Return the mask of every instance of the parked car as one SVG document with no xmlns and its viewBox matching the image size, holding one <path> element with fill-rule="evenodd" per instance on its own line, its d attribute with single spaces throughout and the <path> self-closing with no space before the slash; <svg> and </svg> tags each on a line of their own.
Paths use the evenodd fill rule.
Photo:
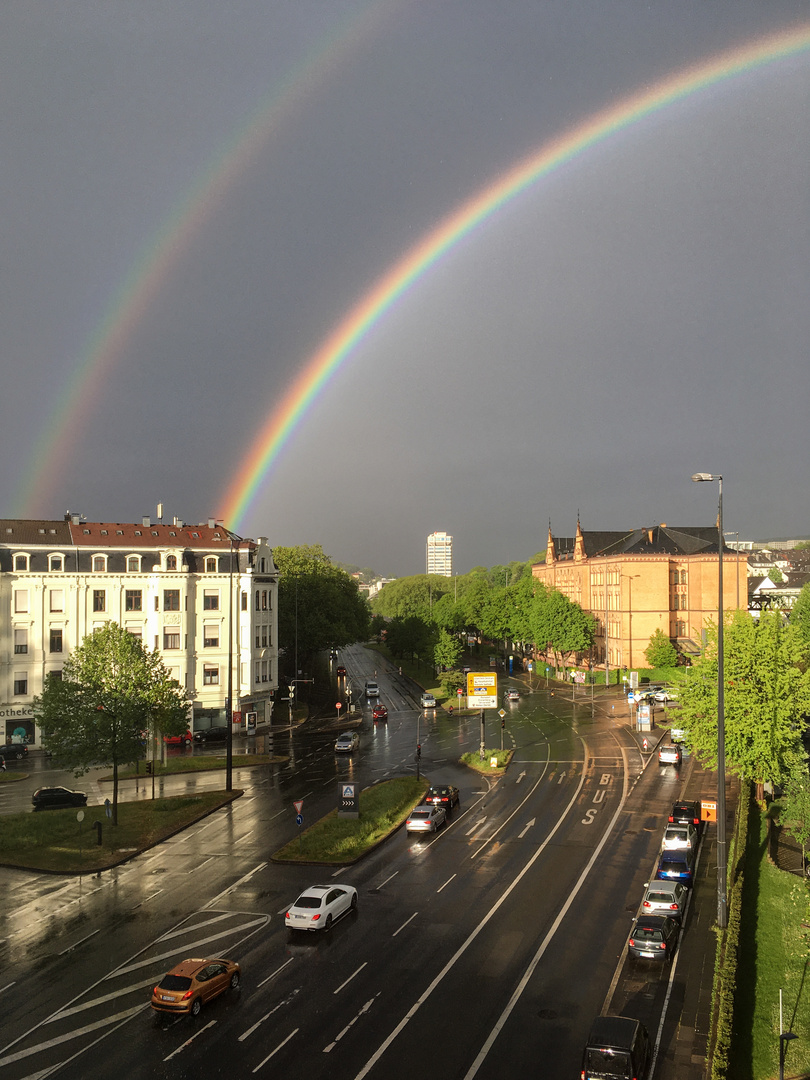
<svg viewBox="0 0 810 1080">
<path fill-rule="evenodd" d="M 387 721 L 388 713 L 387 707 L 380 703 L 374 706 L 372 716 L 374 721 Z"/>
<path fill-rule="evenodd" d="M 664 764 L 673 764 L 680 767 L 682 757 L 680 747 L 676 744 L 669 743 L 659 746 L 658 755 L 658 759 L 659 765 Z"/>
<path fill-rule="evenodd" d="M 451 810 L 453 806 L 458 805 L 460 800 L 459 791 L 457 787 L 450 785 L 445 786 L 429 788 L 424 800 L 426 804 L 430 804 L 442 806 L 446 809 Z"/>
<path fill-rule="evenodd" d="M 674 804 L 672 809 L 668 818 L 669 823 L 678 824 L 692 824 L 699 834 L 702 824 L 700 806 L 697 801 L 681 801 Z"/>
<path fill-rule="evenodd" d="M 654 695 L 656 702 L 663 703 L 665 704 L 674 701 L 678 701 L 678 694 L 677 690 L 664 687 L 656 691 Z"/>
<path fill-rule="evenodd" d="M 431 693 L 424 692 L 421 696 L 420 701 L 421 706 L 423 709 L 434 708 L 436 707 L 436 701 L 435 696 Z"/>
<path fill-rule="evenodd" d="M 216 959 L 186 959 L 168 972 L 152 990 L 151 1007 L 158 1012 L 197 1016 L 203 1005 L 229 988 L 234 989 L 240 984 L 240 967 L 238 963 L 224 958 Z"/>
<path fill-rule="evenodd" d="M 221 726 L 213 726 L 208 728 L 195 730 L 193 736 L 194 740 L 199 742 L 216 741 L 227 741 L 228 729 L 226 725 Z"/>
<path fill-rule="evenodd" d="M 644 1025 L 634 1018 L 618 1016 L 600 1016 L 593 1021 L 582 1057 L 581 1077 L 585 1080 L 592 1078 L 603 1080 L 643 1080 L 647 1077 L 652 1055 L 650 1038 Z"/>
<path fill-rule="evenodd" d="M 685 729 L 677 727 L 673 727 L 670 731 L 670 741 L 677 744 L 685 743 L 687 737 L 687 733 Z"/>
<path fill-rule="evenodd" d="M 693 825 L 672 823 L 667 825 L 664 831 L 662 849 L 666 850 L 670 849 L 674 850 L 696 847 L 698 840 L 698 834 Z"/>
<path fill-rule="evenodd" d="M 677 942 L 679 930 L 678 925 L 672 918 L 662 915 L 641 915 L 635 921 L 628 940 L 628 951 L 631 957 L 655 960 L 666 960 L 672 958 Z"/>
<path fill-rule="evenodd" d="M 406 822 L 406 833 L 429 832 L 434 832 L 446 822 L 446 812 L 443 806 L 431 805 L 420 805 L 412 811 Z"/>
<path fill-rule="evenodd" d="M 70 807 L 81 807 L 87 805 L 87 793 L 60 786 L 39 788 L 32 794 L 32 802 L 35 809 L 40 809 Z"/>
<path fill-rule="evenodd" d="M 645 914 L 656 914 L 667 915 L 671 918 L 680 921 L 683 915 L 688 895 L 688 889 L 682 882 L 657 880 L 648 884 L 642 902 L 642 909 Z"/>
<path fill-rule="evenodd" d="M 663 850 L 660 855 L 656 873 L 656 880 L 675 880 L 680 881 L 689 886 L 693 884 L 695 860 L 695 849 Z"/>
<path fill-rule="evenodd" d="M 7 759 L 20 759 L 28 756 L 28 747 L 22 743 L 11 743 L 0 746 L 0 757 Z"/>
<path fill-rule="evenodd" d="M 520 701 L 520 696 L 519 691 L 513 688 L 506 689 L 505 698 L 508 701 Z"/>
<path fill-rule="evenodd" d="M 379 687 L 376 681 L 370 680 L 365 681 L 365 694 L 367 698 L 378 698 L 380 694 Z"/>
<path fill-rule="evenodd" d="M 289 930 L 319 931 L 328 932 L 335 921 L 357 907 L 358 896 L 357 889 L 350 885 L 311 886 L 298 897 L 285 914 L 285 924 Z"/>
<path fill-rule="evenodd" d="M 335 752 L 342 752 L 353 753 L 359 746 L 359 734 L 355 731 L 341 733 L 338 737 L 335 743 Z"/>
<path fill-rule="evenodd" d="M 192 734 L 190 730 L 186 730 L 185 733 L 178 735 L 165 735 L 163 738 L 164 744 L 168 746 L 191 745 L 193 738 Z"/>
</svg>

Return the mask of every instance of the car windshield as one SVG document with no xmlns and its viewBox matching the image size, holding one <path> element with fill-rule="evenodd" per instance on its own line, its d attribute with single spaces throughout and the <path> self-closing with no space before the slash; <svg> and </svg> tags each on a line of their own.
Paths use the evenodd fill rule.
<svg viewBox="0 0 810 1080">
<path fill-rule="evenodd" d="M 664 938 L 661 930 L 654 929 L 641 926 L 636 928 L 632 936 L 636 941 L 653 942 L 661 942 Z"/>
<path fill-rule="evenodd" d="M 412 812 L 411 819 L 420 818 L 428 818 L 431 812 L 426 810 L 422 811 L 417 810 Z"/>
<path fill-rule="evenodd" d="M 294 906 L 302 908 L 319 908 L 321 905 L 321 899 L 322 898 L 310 895 L 302 895 L 296 902 Z"/>
<path fill-rule="evenodd" d="M 159 984 L 159 988 L 165 990 L 175 992 L 183 992 L 189 989 L 191 985 L 191 978 L 184 976 L 173 974 L 167 974 Z"/>
<path fill-rule="evenodd" d="M 628 1053 L 611 1049 L 589 1049 L 586 1054 L 585 1073 L 596 1076 L 620 1080 L 630 1080 L 631 1074 L 630 1069 L 631 1065 Z"/>
<path fill-rule="evenodd" d="M 674 894 L 666 892 L 649 892 L 647 898 L 650 903 L 670 903 L 674 901 Z"/>
</svg>

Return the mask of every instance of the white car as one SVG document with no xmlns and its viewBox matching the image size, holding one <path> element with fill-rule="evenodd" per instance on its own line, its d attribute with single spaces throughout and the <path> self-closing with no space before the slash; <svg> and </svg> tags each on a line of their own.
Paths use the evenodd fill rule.
<svg viewBox="0 0 810 1080">
<path fill-rule="evenodd" d="M 692 849 L 696 846 L 698 838 L 696 829 L 690 824 L 674 824 L 667 824 L 663 837 L 662 850 Z"/>
<path fill-rule="evenodd" d="M 505 693 L 505 699 L 508 701 L 519 701 L 520 699 L 519 691 L 513 688 L 509 688 Z"/>
<path fill-rule="evenodd" d="M 666 915 L 678 921 L 682 918 L 689 891 L 685 885 L 678 881 L 653 881 L 647 885 L 641 908 L 644 914 Z"/>
<path fill-rule="evenodd" d="M 336 752 L 340 752 L 353 753 L 359 746 L 359 734 L 355 731 L 341 733 L 337 738 L 334 748 Z"/>
<path fill-rule="evenodd" d="M 678 700 L 678 693 L 675 689 L 663 688 L 654 693 L 655 702 L 667 704 L 665 703 L 673 702 Z"/>
<path fill-rule="evenodd" d="M 380 695 L 379 687 L 376 681 L 368 680 L 365 683 L 365 696 L 368 698 L 378 698 Z"/>
<path fill-rule="evenodd" d="M 407 833 L 418 832 L 436 832 L 439 827 L 446 822 L 446 811 L 442 805 L 423 805 L 415 807 L 406 821 L 406 829 Z"/>
<path fill-rule="evenodd" d="M 323 931 L 328 932 L 335 921 L 350 911 L 356 909 L 358 896 L 357 889 L 351 886 L 344 885 L 338 886 L 312 886 L 303 892 L 285 913 L 285 923 L 289 930 Z"/>
<path fill-rule="evenodd" d="M 436 707 L 436 700 L 433 694 L 425 692 L 421 695 L 420 702 L 422 708 L 424 709 Z"/>
</svg>

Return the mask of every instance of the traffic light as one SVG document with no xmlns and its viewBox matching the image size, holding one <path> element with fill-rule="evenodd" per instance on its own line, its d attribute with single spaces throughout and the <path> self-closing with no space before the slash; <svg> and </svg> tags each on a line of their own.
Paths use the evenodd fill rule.
<svg viewBox="0 0 810 1080">
<path fill-rule="evenodd" d="M 152 761 L 147 761 L 146 764 L 146 771 L 147 775 L 151 775 L 153 770 L 153 765 Z"/>
<path fill-rule="evenodd" d="M 417 758 L 421 758 L 421 744 L 417 744 L 416 751 Z"/>
<path fill-rule="evenodd" d="M 501 720 L 501 728 L 504 729 L 505 727 L 505 717 L 502 717 Z"/>
</svg>

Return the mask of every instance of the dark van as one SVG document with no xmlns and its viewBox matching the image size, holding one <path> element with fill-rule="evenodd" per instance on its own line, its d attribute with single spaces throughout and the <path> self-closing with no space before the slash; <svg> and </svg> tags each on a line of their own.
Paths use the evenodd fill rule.
<svg viewBox="0 0 810 1080">
<path fill-rule="evenodd" d="M 601 1016 L 594 1020 L 583 1055 L 581 1075 L 581 1080 L 646 1080 L 651 1058 L 651 1045 L 647 1031 L 643 1024 L 633 1018 L 612 1016 Z"/>
</svg>

